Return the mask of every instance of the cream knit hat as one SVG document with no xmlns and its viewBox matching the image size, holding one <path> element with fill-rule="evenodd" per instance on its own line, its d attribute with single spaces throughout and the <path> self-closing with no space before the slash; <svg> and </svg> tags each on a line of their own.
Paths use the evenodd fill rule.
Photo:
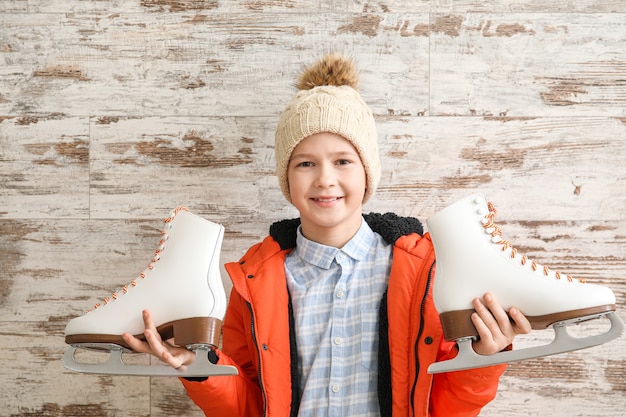
<svg viewBox="0 0 626 417">
<path fill-rule="evenodd" d="M 358 76 L 354 62 L 336 53 L 325 57 L 302 72 L 297 87 L 300 91 L 280 116 L 275 135 L 275 151 L 277 176 L 282 191 L 287 200 L 291 203 L 287 173 L 288 165 L 292 152 L 301 140 L 314 134 L 325 132 L 337 134 L 350 141 L 357 151 L 365 169 L 367 183 L 363 204 L 373 195 L 379 183 L 381 171 L 377 140 L 378 136 L 373 115 L 369 108 L 358 93 Z"/>
</svg>

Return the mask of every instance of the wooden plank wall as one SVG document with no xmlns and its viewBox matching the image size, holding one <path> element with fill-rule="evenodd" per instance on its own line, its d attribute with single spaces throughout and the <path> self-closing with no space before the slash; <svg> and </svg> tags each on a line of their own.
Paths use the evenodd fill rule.
<svg viewBox="0 0 626 417">
<path fill-rule="evenodd" d="M 157 244 L 162 219 L 179 204 L 227 227 L 222 260 L 236 260 L 247 247 L 264 236 L 271 222 L 295 214 L 280 195 L 273 172 L 273 131 L 278 115 L 294 93 L 293 81 L 301 66 L 332 50 L 353 54 L 361 69 L 363 96 L 377 116 L 384 171 L 380 189 L 365 211 L 390 211 L 424 218 L 470 192 L 481 191 L 496 204 L 505 233 L 521 251 L 549 265 L 594 282 L 611 286 L 617 295 L 621 318 L 626 318 L 626 2 L 620 0 L 471 0 L 335 1 L 331 0 L 231 1 L 205 0 L 84 1 L 5 0 L 0 3 L 0 349 L 2 416 L 201 416 L 176 379 L 79 375 L 62 369 L 64 324 L 143 270 Z M 481 416 L 623 416 L 626 405 L 626 342 L 626 338 L 591 349 L 513 364 L 502 379 L 497 399 L 483 410 Z M 551 341 L 550 330 L 523 337 L 518 346 Z M 604 328 L 599 321 L 579 330 L 584 334 Z"/>
</svg>

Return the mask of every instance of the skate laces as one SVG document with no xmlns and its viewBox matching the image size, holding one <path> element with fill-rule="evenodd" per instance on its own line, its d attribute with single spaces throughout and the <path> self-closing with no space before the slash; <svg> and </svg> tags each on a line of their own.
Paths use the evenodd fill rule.
<svg viewBox="0 0 626 417">
<path fill-rule="evenodd" d="M 518 253 L 517 249 L 507 240 L 502 237 L 502 230 L 500 226 L 495 223 L 495 217 L 497 213 L 495 207 L 491 202 L 487 202 L 488 212 L 481 221 L 483 226 L 492 237 L 492 242 L 501 245 L 502 252 L 503 251 L 511 250 L 511 258 L 514 259 L 517 257 Z M 545 276 L 549 276 L 551 270 L 546 266 L 541 265 L 535 260 L 530 260 L 530 267 L 534 271 L 540 272 L 542 271 Z M 524 266 L 529 262 L 527 255 L 521 255 L 520 263 Z M 556 270 L 554 272 L 556 279 L 561 280 L 562 274 Z M 566 275 L 567 280 L 571 282 L 575 281 L 571 275 Z M 585 283 L 585 279 L 576 279 L 581 283 Z"/>
<path fill-rule="evenodd" d="M 124 285 L 121 290 L 121 294 L 116 291 L 109 297 L 105 297 L 102 301 L 102 303 L 96 303 L 93 308 L 97 309 L 103 305 L 106 305 L 118 299 L 121 295 L 125 294 L 129 291 L 129 287 L 135 287 L 138 281 L 146 278 L 148 271 L 154 270 L 155 263 L 160 260 L 160 255 L 166 248 L 165 244 L 169 236 L 168 231 L 171 226 L 170 224 L 179 212 L 189 210 L 183 206 L 179 206 L 170 212 L 170 216 L 163 220 L 166 225 L 165 229 L 161 231 L 161 238 L 152 258 L 146 269 L 140 273 L 138 277 L 130 282 L 130 284 Z M 86 312 L 92 311 L 91 309 Z"/>
</svg>

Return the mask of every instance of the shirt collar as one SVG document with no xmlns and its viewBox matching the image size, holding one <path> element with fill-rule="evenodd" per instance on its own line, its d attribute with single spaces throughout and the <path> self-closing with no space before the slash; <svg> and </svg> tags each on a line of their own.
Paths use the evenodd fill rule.
<svg viewBox="0 0 626 417">
<path fill-rule="evenodd" d="M 362 220 L 360 227 L 355 235 L 341 248 L 337 248 L 321 244 L 310 240 L 303 236 L 301 230 L 301 226 L 297 229 L 296 246 L 295 251 L 302 260 L 323 269 L 329 269 L 332 263 L 339 252 L 343 252 L 351 258 L 358 261 L 364 259 L 368 251 L 376 242 L 374 233 L 369 226 L 366 221 Z"/>
</svg>

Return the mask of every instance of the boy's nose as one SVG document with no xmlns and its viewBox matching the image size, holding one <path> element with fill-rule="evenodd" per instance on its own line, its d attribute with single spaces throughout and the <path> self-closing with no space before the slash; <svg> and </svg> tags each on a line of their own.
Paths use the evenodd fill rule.
<svg viewBox="0 0 626 417">
<path fill-rule="evenodd" d="M 316 178 L 316 185 L 319 187 L 326 187 L 334 185 L 336 182 L 336 177 L 334 174 L 332 167 L 324 165 L 319 166 L 318 174 Z"/>
</svg>

